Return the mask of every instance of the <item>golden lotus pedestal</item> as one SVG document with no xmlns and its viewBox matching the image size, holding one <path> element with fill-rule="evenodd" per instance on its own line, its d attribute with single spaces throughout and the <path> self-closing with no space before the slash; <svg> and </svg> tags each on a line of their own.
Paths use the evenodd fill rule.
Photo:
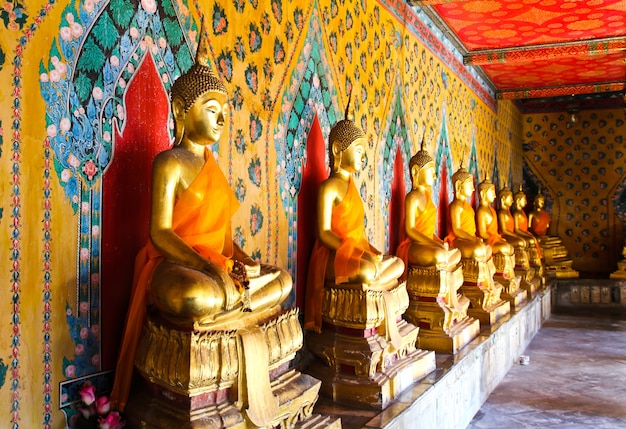
<svg viewBox="0 0 626 429">
<path fill-rule="evenodd" d="M 501 299 L 502 286 L 494 281 L 495 268 L 491 259 L 487 262 L 480 262 L 473 259 L 466 259 L 462 258 L 461 261 L 463 272 L 464 281 L 461 289 L 463 293 L 470 301 L 470 305 L 468 311 L 468 315 L 477 319 L 480 321 L 481 326 L 491 326 L 498 322 L 500 319 L 510 313 L 510 303 Z"/>
<path fill-rule="evenodd" d="M 243 313 L 240 319 L 232 323 L 232 329 L 183 331 L 170 327 L 151 312 L 144 326 L 135 361 L 136 379 L 125 411 L 129 428 L 156 429 L 198 429 L 221 428 L 244 429 L 266 427 L 297 428 L 341 428 L 340 420 L 311 414 L 318 397 L 320 381 L 291 368 L 291 362 L 302 345 L 303 337 L 297 310 L 285 311 L 275 308 L 261 314 Z M 252 328 L 237 328 L 243 322 Z"/>
<path fill-rule="evenodd" d="M 623 259 L 617 263 L 618 267 L 616 271 L 610 274 L 610 278 L 613 279 L 626 279 L 626 259 Z"/>
<path fill-rule="evenodd" d="M 533 267 L 531 267 L 530 260 L 528 253 L 525 249 L 516 246 L 514 255 L 515 257 L 515 275 L 520 277 L 521 280 L 520 287 L 526 291 L 529 299 L 536 296 L 537 292 L 543 287 L 543 281 L 537 270 Z"/>
<path fill-rule="evenodd" d="M 528 294 L 526 290 L 521 287 L 521 276 L 516 275 L 515 270 L 515 259 L 514 255 L 493 254 L 493 260 L 496 272 L 494 278 L 495 281 L 503 286 L 501 298 L 509 302 L 512 310 L 519 310 L 521 307 L 528 299 Z"/>
<path fill-rule="evenodd" d="M 419 327 L 417 346 L 421 348 L 441 353 L 453 354 L 477 337 L 480 331 L 480 324 L 478 320 L 467 315 L 467 308 L 470 301 L 458 292 L 463 283 L 463 273 L 460 265 L 452 271 L 439 270 L 435 266 L 429 267 L 421 267 L 413 265 L 408 267 L 407 288 L 409 299 L 409 306 L 404 316 L 409 322 Z"/>
<path fill-rule="evenodd" d="M 415 349 L 419 329 L 401 318 L 409 303 L 405 282 L 385 290 L 373 290 L 360 283 L 348 283 L 337 285 L 329 283 L 325 284 L 322 312 L 323 327 L 320 333 L 308 332 L 306 338 L 307 347 L 316 357 L 307 369 L 307 373 L 322 381 L 321 394 L 336 402 L 362 408 L 383 409 L 405 389 L 434 370 L 436 366 L 434 352 Z"/>
<path fill-rule="evenodd" d="M 546 238 L 540 239 L 540 245 L 543 253 L 545 265 L 545 273 L 547 277 L 562 279 L 578 278 L 580 273 L 572 268 L 573 260 L 569 258 L 567 250 L 561 243 L 559 237 L 550 237 Z"/>
</svg>

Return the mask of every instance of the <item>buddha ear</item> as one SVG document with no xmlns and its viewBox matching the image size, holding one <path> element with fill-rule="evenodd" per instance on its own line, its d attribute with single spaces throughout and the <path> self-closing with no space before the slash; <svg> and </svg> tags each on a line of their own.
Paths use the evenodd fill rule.
<svg viewBox="0 0 626 429">
<path fill-rule="evenodd" d="M 172 101 L 172 113 L 174 120 L 174 145 L 178 145 L 181 141 L 184 134 L 185 113 L 185 103 L 181 97 L 175 96 Z"/>
<path fill-rule="evenodd" d="M 332 167 L 335 172 L 339 170 L 341 163 L 342 154 L 341 145 L 338 141 L 335 141 L 331 143 L 331 151 L 333 155 L 333 161 L 334 159 L 333 165 Z"/>
<path fill-rule="evenodd" d="M 419 170 L 418 172 L 418 167 L 417 165 L 413 165 L 410 170 L 412 181 L 417 182 L 418 178 Z"/>
</svg>

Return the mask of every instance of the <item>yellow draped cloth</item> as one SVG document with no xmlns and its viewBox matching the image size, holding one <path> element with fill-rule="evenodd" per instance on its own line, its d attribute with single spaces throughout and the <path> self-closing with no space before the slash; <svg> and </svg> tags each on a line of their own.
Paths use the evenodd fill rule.
<svg viewBox="0 0 626 429">
<path fill-rule="evenodd" d="M 532 229 L 538 236 L 543 237 L 547 235 L 548 230 L 551 219 L 549 214 L 543 210 L 540 210 L 538 216 L 534 216 L 531 226 Z"/>
<path fill-rule="evenodd" d="M 344 283 L 351 277 L 358 274 L 360 267 L 360 261 L 364 252 L 373 253 L 367 238 L 364 226 L 364 207 L 360 196 L 352 180 L 350 178 L 347 192 L 342 201 L 333 208 L 331 222 L 331 230 L 343 239 L 341 244 L 335 253 L 334 266 L 336 284 Z M 324 286 L 326 269 L 330 253 L 330 249 L 320 242 L 318 236 L 312 252 L 308 270 L 306 295 L 305 296 L 305 329 L 321 332 L 322 322 L 322 304 L 324 293 Z"/>
<path fill-rule="evenodd" d="M 178 235 L 191 247 L 201 255 L 227 270 L 232 268 L 233 243 L 230 228 L 230 219 L 239 206 L 237 199 L 209 149 L 205 150 L 205 166 L 188 188 L 180 197 L 174 206 L 172 230 Z M 121 346 L 117 364 L 114 383 L 110 399 L 113 406 L 123 411 L 127 401 L 131 385 L 134 362 L 149 299 L 149 289 L 152 276 L 157 266 L 165 259 L 149 240 L 145 247 L 141 249 L 135 260 L 133 287 Z"/>
<path fill-rule="evenodd" d="M 472 236 L 476 236 L 476 232 L 475 213 L 473 209 L 470 204 L 466 201 L 462 201 L 462 205 L 463 209 L 461 215 L 461 222 L 460 229 L 472 235 Z M 454 245 L 454 242 L 457 238 L 451 227 L 449 233 L 444 240 L 452 246 Z"/>
<path fill-rule="evenodd" d="M 431 193 L 427 192 L 426 196 L 427 200 L 427 204 L 422 213 L 416 213 L 415 222 L 415 230 L 430 238 L 434 237 L 437 220 L 437 209 L 432 200 Z M 408 258 L 409 248 L 413 241 L 410 237 L 406 237 L 398 246 L 396 252 L 396 256 L 404 261 L 405 265 L 405 269 L 401 280 L 405 280 L 407 276 L 409 263 Z"/>
</svg>

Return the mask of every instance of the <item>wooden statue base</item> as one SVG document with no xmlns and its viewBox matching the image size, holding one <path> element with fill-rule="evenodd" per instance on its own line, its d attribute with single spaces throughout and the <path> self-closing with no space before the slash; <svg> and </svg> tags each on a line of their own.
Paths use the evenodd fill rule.
<svg viewBox="0 0 626 429">
<path fill-rule="evenodd" d="M 392 400 L 413 384 L 436 369 L 435 352 L 417 349 L 413 349 L 401 358 L 391 362 L 381 371 L 370 377 L 356 375 L 351 367 L 347 365 L 341 365 L 333 368 L 316 359 L 307 369 L 307 373 L 322 381 L 321 394 L 335 402 L 355 407 L 381 410 L 387 407 Z M 334 342 L 339 346 L 344 343 L 345 336 L 337 334 Z"/>
<path fill-rule="evenodd" d="M 138 376 L 133 384 L 133 391 L 125 410 L 128 429 L 227 429 L 250 429 L 258 427 L 249 422 L 238 408 L 227 400 L 217 403 L 209 401 L 203 405 L 196 401 L 197 408 L 189 407 L 189 399 L 167 390 Z M 321 429 L 326 428 L 341 429 L 341 419 L 311 414 L 317 399 L 320 381 L 292 370 L 282 375 L 272 382 L 273 394 L 280 398 L 279 410 L 284 419 L 275 426 L 298 429 Z M 299 409 L 294 414 L 294 408 Z"/>
<path fill-rule="evenodd" d="M 433 330 L 420 328 L 418 339 L 418 347 L 421 349 L 432 350 L 438 353 L 455 354 L 479 335 L 480 331 L 480 323 L 478 319 L 467 316 L 466 318 L 453 324 L 447 332 L 440 330 Z"/>
</svg>

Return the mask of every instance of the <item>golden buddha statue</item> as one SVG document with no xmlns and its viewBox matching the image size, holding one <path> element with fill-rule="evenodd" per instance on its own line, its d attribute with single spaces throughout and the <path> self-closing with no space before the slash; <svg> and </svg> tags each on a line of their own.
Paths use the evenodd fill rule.
<svg viewBox="0 0 626 429">
<path fill-rule="evenodd" d="M 533 200 L 533 209 L 528 215 L 528 220 L 529 228 L 536 237 L 544 257 L 546 271 L 548 275 L 559 278 L 577 278 L 579 274 L 577 271 L 571 268 L 573 261 L 569 257 L 569 253 L 558 236 L 549 236 L 548 231 L 551 219 L 550 215 L 545 209 L 545 198 L 540 191 Z"/>
<path fill-rule="evenodd" d="M 446 242 L 450 243 L 453 247 L 460 249 L 463 259 L 470 259 L 481 262 L 486 262 L 491 259 L 492 254 L 492 250 L 490 246 L 484 243 L 482 239 L 476 235 L 476 230 L 475 211 L 468 202 L 475 190 L 473 179 L 472 175 L 464 168 L 461 166 L 458 171 L 453 174 L 452 179 L 455 195 L 453 200 L 449 206 L 450 220 Z"/>
<path fill-rule="evenodd" d="M 195 64 L 174 82 L 171 91 L 171 104 L 175 127 L 174 146 L 156 156 L 153 167 L 149 241 L 136 258 L 134 284 L 111 399 L 114 406 L 127 412 L 129 420 L 142 427 L 162 428 L 188 424 L 201 416 L 216 427 L 229 427 L 233 424 L 244 424 L 248 427 L 276 426 L 310 416 L 320 382 L 302 374 L 284 376 L 285 370 L 276 370 L 292 359 L 304 341 L 296 310 L 284 311 L 280 305 L 290 293 L 292 281 L 286 270 L 256 263 L 232 239 L 231 218 L 239 203 L 209 148 L 221 137 L 229 107 L 226 87 L 213 73 L 208 63 L 206 42 L 202 31 Z M 275 393 L 270 386 L 272 380 L 281 377 L 300 378 L 301 386 Z M 188 405 L 175 413 L 178 419 L 164 412 L 160 398 L 175 398 Z M 138 393 L 129 396 L 134 365 L 143 379 Z"/>
<path fill-rule="evenodd" d="M 496 272 L 492 255 L 493 251 L 490 245 L 486 244 L 483 239 L 477 236 L 477 229 L 474 210 L 468 202 L 475 189 L 472 175 L 461 165 L 457 171 L 451 176 L 454 188 L 454 198 L 449 207 L 450 221 L 448 227 L 449 233 L 445 240 L 453 246 L 461 250 L 463 269 L 464 283 L 462 288 L 463 292 L 471 301 L 468 313 L 480 320 L 481 324 L 491 325 L 510 312 L 510 304 L 501 299 L 502 285 L 493 279 Z"/>
<path fill-rule="evenodd" d="M 496 270 L 495 276 L 498 282 L 504 286 L 502 297 L 508 300 L 513 307 L 517 307 L 523 303 L 526 299 L 526 291 L 520 289 L 520 284 L 521 278 L 515 274 L 515 259 L 513 246 L 506 241 L 498 232 L 498 220 L 496 211 L 492 205 L 496 198 L 495 185 L 486 177 L 478 186 L 479 200 L 479 206 L 476 212 L 476 219 L 478 235 L 485 240 L 492 247 L 494 263 Z"/>
<path fill-rule="evenodd" d="M 513 194 L 513 204 L 511 208 L 514 224 L 514 230 L 517 235 L 526 241 L 531 263 L 538 266 L 542 266 L 541 261 L 543 257 L 537 238 L 528 230 L 528 217 L 524 209 L 527 203 L 527 198 L 520 185 L 519 190 Z"/>
<path fill-rule="evenodd" d="M 330 176 L 320 184 L 318 194 L 316 239 L 309 265 L 306 295 L 305 324 L 308 348 L 320 359 L 308 368 L 309 373 L 322 380 L 321 392 L 339 402 L 382 409 L 400 392 L 395 367 L 413 367 L 415 380 L 433 370 L 435 366 L 434 354 L 415 349 L 418 329 L 401 318 L 408 306 L 408 296 L 405 283 L 398 281 L 404 271 L 404 263 L 397 257 L 384 255 L 368 241 L 364 226 L 364 206 L 352 175 L 363 167 L 367 135 L 348 118 L 348 106 L 345 118 L 331 128 L 328 147 L 331 170 Z"/>
<path fill-rule="evenodd" d="M 459 249 L 449 249 L 447 244 L 436 235 L 437 209 L 432 199 L 432 188 L 436 177 L 434 160 L 425 149 L 422 141 L 422 147 L 410 160 L 409 165 L 412 187 L 405 199 L 405 229 L 406 237 L 399 245 L 396 253 L 406 264 L 407 289 L 409 293 L 410 305 L 404 316 L 412 323 L 421 327 L 418 337 L 418 346 L 438 352 L 454 353 L 474 338 L 479 333 L 479 321 L 466 315 L 470 300 L 459 291 L 463 281 L 462 269 L 460 265 L 461 253 Z"/>
</svg>

